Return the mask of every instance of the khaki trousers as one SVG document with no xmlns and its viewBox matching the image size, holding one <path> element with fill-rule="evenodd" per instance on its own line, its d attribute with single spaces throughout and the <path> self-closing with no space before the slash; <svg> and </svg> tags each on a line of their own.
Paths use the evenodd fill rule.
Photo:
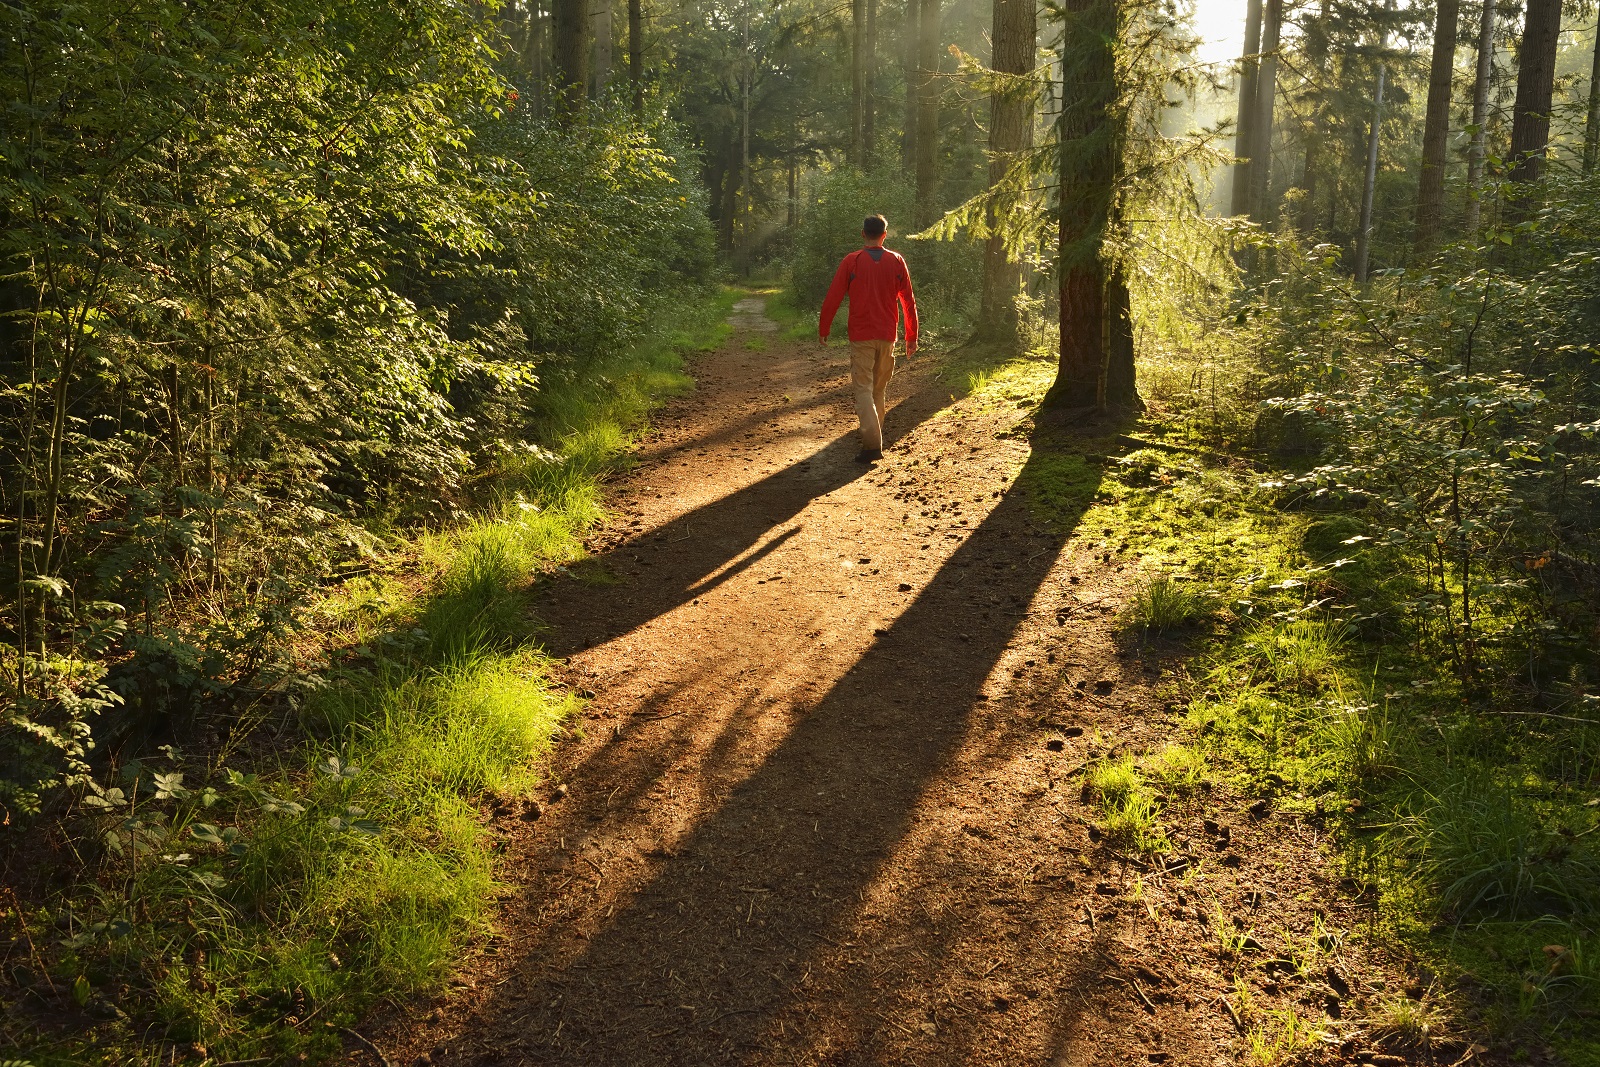
<svg viewBox="0 0 1600 1067">
<path fill-rule="evenodd" d="M 881 450 L 883 446 L 883 422 L 886 411 L 886 391 L 894 369 L 894 341 L 870 340 L 850 342 L 852 380 L 856 407 L 860 423 L 861 446 L 865 450 Z"/>
</svg>

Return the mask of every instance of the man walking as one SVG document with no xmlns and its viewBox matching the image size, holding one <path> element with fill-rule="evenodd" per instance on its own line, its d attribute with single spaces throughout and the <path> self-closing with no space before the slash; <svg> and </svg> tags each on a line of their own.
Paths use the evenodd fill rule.
<svg viewBox="0 0 1600 1067">
<path fill-rule="evenodd" d="M 907 265 L 899 254 L 883 247 L 888 225 L 882 214 L 866 217 L 863 228 L 864 247 L 844 257 L 822 305 L 819 331 L 820 341 L 825 346 L 840 303 L 849 295 L 848 333 L 855 400 L 860 423 L 861 450 L 856 461 L 870 463 L 882 458 L 883 422 L 886 411 L 886 392 L 894 367 L 894 352 L 901 310 L 904 314 L 907 358 L 915 354 L 918 343 L 918 318 Z"/>
</svg>

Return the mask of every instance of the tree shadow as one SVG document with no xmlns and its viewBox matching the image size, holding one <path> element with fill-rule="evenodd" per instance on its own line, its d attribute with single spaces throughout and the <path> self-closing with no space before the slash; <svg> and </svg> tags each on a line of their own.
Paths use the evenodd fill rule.
<svg viewBox="0 0 1600 1067">
<path fill-rule="evenodd" d="M 545 629 L 546 646 L 553 655 L 565 656 L 631 630 L 711 590 L 772 552 L 800 529 L 792 526 L 771 537 L 815 500 L 867 474 L 872 469 L 853 460 L 859 448 L 856 432 L 849 430 L 818 451 L 754 483 L 675 518 L 657 528 L 639 533 L 591 558 L 591 563 L 612 573 L 650 570 L 649 580 L 597 586 L 562 580 L 539 589 L 535 611 Z M 891 407 L 886 423 L 886 445 L 891 449 L 951 402 L 950 389 L 935 381 L 923 385 Z M 760 420 L 745 420 L 688 443 L 684 448 L 699 448 L 730 437 L 737 431 Z M 838 398 L 832 389 L 818 403 Z"/>
<path fill-rule="evenodd" d="M 995 668 L 1012 641 L 1024 612 L 995 607 L 1032 600 L 1093 497 L 1093 488 L 1041 530 L 1024 492 L 1015 482 L 917 596 L 825 694 L 671 851 L 655 851 L 651 868 L 602 915 L 592 936 L 575 938 L 572 931 L 548 922 L 517 943 L 523 955 L 465 1028 L 459 1052 L 471 1060 L 471 1044 L 545 1063 L 622 1064 L 703 1064 L 737 1062 L 784 1039 L 806 1041 L 782 1020 L 806 996 L 812 973 L 849 934 L 869 888 L 904 840 L 917 812 L 965 744 Z M 790 470 L 712 506 L 746 547 L 772 525 L 764 519 L 776 507 L 794 515 L 812 490 Z M 665 577 L 662 598 L 636 608 L 616 604 L 629 628 L 689 596 L 729 554 L 724 547 Z M 880 1026 L 864 1005 L 838 1005 L 839 1019 L 809 1019 L 808 1026 L 842 1026 L 853 1031 Z M 608 762 L 630 758 L 602 751 L 583 776 L 603 784 Z M 594 865 L 597 893 L 606 878 L 599 863 Z"/>
</svg>

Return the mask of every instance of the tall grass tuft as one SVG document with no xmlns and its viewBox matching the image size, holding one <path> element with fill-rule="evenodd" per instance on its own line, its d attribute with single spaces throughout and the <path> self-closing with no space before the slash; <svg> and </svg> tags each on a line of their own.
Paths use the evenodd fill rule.
<svg viewBox="0 0 1600 1067">
<path fill-rule="evenodd" d="M 1129 625 L 1148 632 L 1165 633 L 1197 624 L 1213 615 L 1216 609 L 1215 600 L 1209 591 L 1167 575 L 1157 575 L 1138 582 L 1127 612 Z"/>
</svg>

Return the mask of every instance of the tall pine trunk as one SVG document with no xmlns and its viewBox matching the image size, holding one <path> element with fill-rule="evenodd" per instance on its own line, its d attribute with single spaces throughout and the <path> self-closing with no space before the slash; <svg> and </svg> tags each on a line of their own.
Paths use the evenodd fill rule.
<svg viewBox="0 0 1600 1067">
<path fill-rule="evenodd" d="M 554 0 L 552 11 L 555 78 L 560 98 L 559 105 L 569 111 L 581 108 L 588 82 L 588 0 Z"/>
<path fill-rule="evenodd" d="M 863 114 L 863 166 L 871 168 L 876 152 L 876 95 L 877 65 L 877 36 L 876 21 L 878 0 L 866 0 L 864 97 Z"/>
<path fill-rule="evenodd" d="M 931 225 L 938 215 L 937 191 L 938 181 L 937 166 L 939 142 L 940 99 L 941 89 L 937 77 L 941 19 L 941 0 L 918 0 L 918 39 L 916 111 L 915 196 L 914 214 L 919 228 Z"/>
<path fill-rule="evenodd" d="M 594 4 L 591 13 L 592 46 L 593 50 L 590 93 L 593 98 L 597 99 L 603 96 L 610 83 L 613 54 L 612 0 L 593 0 Z"/>
<path fill-rule="evenodd" d="M 1444 181 L 1460 0 L 1438 0 L 1437 18 L 1435 23 L 1422 149 L 1422 160 L 1413 240 L 1415 252 L 1420 258 L 1429 254 L 1436 248 L 1443 211 Z"/>
<path fill-rule="evenodd" d="M 1584 175 L 1592 174 L 1600 162 L 1600 20 L 1597 20 L 1588 93 L 1583 170 Z"/>
<path fill-rule="evenodd" d="M 1363 285 L 1367 281 L 1370 255 L 1370 244 L 1375 196 L 1375 188 L 1387 71 L 1386 63 L 1379 62 L 1373 101 L 1373 110 L 1368 139 L 1354 273 L 1356 282 Z M 1380 51 L 1387 45 L 1380 42 Z"/>
<path fill-rule="evenodd" d="M 1021 284 L 1021 266 L 1007 254 L 1002 237 L 991 234 L 986 243 L 979 320 L 974 338 L 1014 344 L 1019 333 L 1015 299 Z M 992 70 L 1023 77 L 1035 68 L 1037 27 L 1036 0 L 992 0 Z M 989 179 L 991 187 L 1001 180 L 1017 155 L 1033 147 L 1034 92 L 991 92 L 989 150 L 991 155 Z M 996 225 L 991 209 L 990 226 Z"/>
<path fill-rule="evenodd" d="M 628 37 L 629 71 L 632 111 L 636 117 L 642 115 L 644 98 L 642 0 L 628 0 Z"/>
<path fill-rule="evenodd" d="M 1468 156 L 1468 196 L 1465 229 L 1468 235 L 1475 238 L 1479 229 L 1481 214 L 1481 187 L 1486 158 L 1489 98 L 1492 82 L 1496 17 L 1496 0 L 1484 0 L 1481 13 L 1473 93 L 1472 132 Z"/>
<path fill-rule="evenodd" d="M 1105 237 L 1111 214 L 1119 141 L 1111 112 L 1117 98 L 1114 47 L 1119 30 L 1116 0 L 1067 0 L 1064 12 L 1064 45 L 1062 57 L 1062 110 L 1059 121 L 1058 260 L 1060 303 L 1060 355 L 1056 379 L 1044 401 L 1046 407 L 1062 409 L 1137 404 L 1125 282 L 1116 271 L 1108 272 L 1104 258 Z"/>
<path fill-rule="evenodd" d="M 532 104 L 536 118 L 544 115 L 546 81 L 548 74 L 546 59 L 546 38 L 544 18 L 539 0 L 534 0 L 530 5 L 529 28 L 530 49 L 529 64 L 533 96 Z"/>
<path fill-rule="evenodd" d="M 865 167 L 866 33 L 866 0 L 851 0 L 851 50 L 850 65 L 851 87 L 851 119 L 848 161 L 856 167 Z"/>
<path fill-rule="evenodd" d="M 1549 140 L 1550 118 L 1561 14 L 1561 0 L 1528 0 L 1521 48 L 1510 150 L 1512 163 L 1511 178 L 1517 182 L 1530 183 L 1538 179 Z"/>
<path fill-rule="evenodd" d="M 1262 17 L 1262 0 L 1248 0 L 1244 50 L 1241 60 L 1238 109 L 1234 149 L 1235 163 L 1232 169 L 1232 185 L 1230 197 L 1230 214 L 1237 216 L 1247 214 L 1251 184 L 1250 171 L 1254 153 L 1253 129 L 1257 114 L 1256 100 Z"/>
<path fill-rule="evenodd" d="M 918 20 L 919 0 L 905 0 L 905 7 L 902 31 L 903 57 L 903 71 L 906 94 L 903 112 L 902 143 L 902 166 L 908 172 L 914 171 L 917 154 L 916 149 L 918 113 Z"/>
<path fill-rule="evenodd" d="M 1273 213 L 1269 208 L 1270 194 L 1270 168 L 1275 108 L 1280 36 L 1284 0 L 1266 0 L 1262 25 L 1261 56 L 1255 91 L 1255 116 L 1251 131 L 1253 158 L 1249 170 L 1249 192 L 1248 213 L 1254 221 L 1263 224 L 1269 221 Z"/>
</svg>

